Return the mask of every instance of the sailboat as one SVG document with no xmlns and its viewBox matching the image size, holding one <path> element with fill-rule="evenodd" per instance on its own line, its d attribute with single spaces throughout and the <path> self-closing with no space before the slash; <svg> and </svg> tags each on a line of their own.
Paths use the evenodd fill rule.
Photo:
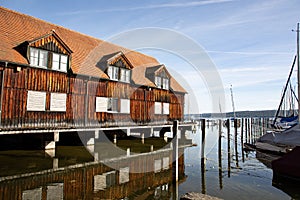
<svg viewBox="0 0 300 200">
<path fill-rule="evenodd" d="M 289 152 L 293 149 L 298 146 L 300 146 L 300 131 L 299 116 L 298 118 L 298 122 L 294 125 L 289 128 L 285 129 L 282 131 L 275 131 L 269 132 L 264 135 L 258 139 L 256 143 L 255 142 L 256 149 L 267 151 L 275 153 L 285 153 Z M 295 59 L 294 60 L 298 59 L 297 60 L 297 66 L 298 74 L 297 72 L 298 86 L 298 98 L 300 95 L 300 75 L 299 54 L 299 22 L 297 25 L 297 55 Z M 298 102 L 298 113 L 300 113 L 299 110 L 300 110 L 299 101 Z"/>
<path fill-rule="evenodd" d="M 295 108 L 295 103 L 298 103 L 298 99 L 296 95 L 292 86 L 291 79 L 291 78 L 294 68 L 297 56 L 295 56 L 287 81 L 283 90 L 282 97 L 278 108 L 275 115 L 272 126 L 278 131 L 287 129 L 297 124 L 298 124 L 298 113 L 296 109 Z"/>
</svg>

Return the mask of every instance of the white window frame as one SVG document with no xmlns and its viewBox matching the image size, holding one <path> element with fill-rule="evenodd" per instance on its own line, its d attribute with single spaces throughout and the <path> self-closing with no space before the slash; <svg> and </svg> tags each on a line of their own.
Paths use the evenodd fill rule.
<svg viewBox="0 0 300 200">
<path fill-rule="evenodd" d="M 48 66 L 48 51 L 36 48 L 30 47 L 30 64 L 33 66 L 43 68 L 47 68 Z M 46 57 L 42 58 L 42 56 L 43 55 Z"/>
<path fill-rule="evenodd" d="M 120 76 L 119 73 L 119 67 L 111 66 L 111 64 L 108 68 L 108 74 L 111 80 L 115 80 L 118 81 L 120 77 L 118 76 Z"/>
<path fill-rule="evenodd" d="M 51 54 L 53 54 L 52 59 L 52 69 L 58 71 L 67 72 L 68 64 L 68 56 L 63 54 L 53 53 Z M 55 57 L 59 58 L 57 59 L 59 60 L 54 60 Z M 55 62 L 57 65 L 56 67 L 54 64 Z M 66 59 L 65 61 L 62 59 Z"/>
<path fill-rule="evenodd" d="M 125 82 L 130 83 L 131 71 L 127 69 L 126 72 L 125 78 Z"/>
<path fill-rule="evenodd" d="M 162 87 L 163 89 L 168 90 L 169 88 L 169 79 L 167 78 L 163 78 L 163 82 Z"/>
<path fill-rule="evenodd" d="M 119 80 L 123 82 L 129 83 L 130 81 L 130 70 L 129 70 L 125 68 L 120 68 L 120 75 Z"/>
<path fill-rule="evenodd" d="M 161 88 L 162 84 L 161 81 L 161 77 L 159 76 L 155 76 L 155 83 L 158 88 Z"/>
<path fill-rule="evenodd" d="M 110 80 L 121 81 L 123 82 L 130 83 L 130 79 L 131 71 L 128 69 L 122 67 L 118 67 L 111 65 L 109 65 L 107 71 L 107 73 L 110 78 Z"/>
<path fill-rule="evenodd" d="M 119 102 L 119 99 L 115 98 L 108 98 L 107 111 L 108 112 L 115 113 L 119 112 L 119 104 L 118 106 Z"/>
</svg>

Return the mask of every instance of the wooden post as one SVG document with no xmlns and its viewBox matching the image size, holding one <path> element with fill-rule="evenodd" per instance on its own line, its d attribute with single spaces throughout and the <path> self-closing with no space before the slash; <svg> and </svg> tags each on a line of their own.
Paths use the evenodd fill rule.
<svg viewBox="0 0 300 200">
<path fill-rule="evenodd" d="M 205 177 L 205 158 L 204 154 L 205 146 L 205 119 L 201 119 L 201 129 L 202 135 L 201 142 L 202 140 L 201 147 L 201 174 L 202 190 L 202 194 L 206 194 L 206 190 Z"/>
<path fill-rule="evenodd" d="M 227 119 L 227 125 L 228 123 L 227 130 L 227 141 L 228 139 L 227 143 L 227 147 L 228 147 L 227 149 L 228 153 L 227 151 L 228 155 L 228 177 L 230 177 L 231 169 L 231 159 L 230 144 L 230 121 L 231 120 Z"/>
<path fill-rule="evenodd" d="M 125 155 L 130 156 L 130 148 L 127 148 L 127 154 Z"/>
<path fill-rule="evenodd" d="M 238 130 L 237 132 L 238 124 L 237 126 L 238 121 L 239 120 L 235 118 L 234 121 L 234 127 L 235 131 L 234 129 L 235 135 L 235 149 L 236 163 L 236 167 L 239 167 L 238 160 L 238 150 L 237 145 L 238 147 L 237 142 L 238 144 L 237 140 Z"/>
<path fill-rule="evenodd" d="M 173 135 L 172 146 L 173 148 L 172 153 L 173 151 L 172 156 L 173 159 L 172 166 L 173 184 L 176 184 L 178 181 L 178 149 L 178 120 L 175 120 L 173 123 Z"/>
<path fill-rule="evenodd" d="M 222 135 L 222 121 L 223 120 L 219 119 L 219 139 Z"/>
<path fill-rule="evenodd" d="M 243 148 L 243 142 L 244 144 L 243 140 L 243 136 L 244 132 L 243 133 L 244 125 L 244 120 L 245 119 L 241 118 L 241 145 Z"/>
<path fill-rule="evenodd" d="M 205 119 L 201 119 L 201 131 L 202 135 L 201 140 L 202 141 L 201 146 L 201 161 L 203 160 L 204 162 L 204 156 L 205 158 L 204 154 L 205 146 Z"/>
<path fill-rule="evenodd" d="M 143 132 L 141 135 L 141 141 L 143 145 L 144 143 L 144 139 L 145 137 Z"/>
<path fill-rule="evenodd" d="M 118 135 L 114 134 L 114 144 L 117 144 L 117 136 Z"/>
<path fill-rule="evenodd" d="M 219 120 L 219 132 L 218 147 L 218 156 L 219 172 L 219 186 L 221 190 L 223 188 L 222 177 L 223 177 L 222 174 L 222 144 L 221 146 L 222 142 L 222 122 L 223 121 Z"/>
<path fill-rule="evenodd" d="M 171 144 L 172 152 L 172 156 L 173 160 L 172 165 L 172 191 L 173 195 L 172 199 L 177 200 L 178 198 L 178 180 L 179 176 L 178 159 L 178 120 L 175 120 L 173 123 L 172 131 L 173 135 L 173 139 Z"/>
<path fill-rule="evenodd" d="M 242 117 L 241 122 L 241 146 L 242 158 L 242 162 L 246 161 L 244 159 L 244 148 L 242 147 L 244 147 L 243 143 L 244 145 L 244 140 L 243 135 L 244 135 L 243 131 L 244 127 L 244 120 Z"/>
</svg>

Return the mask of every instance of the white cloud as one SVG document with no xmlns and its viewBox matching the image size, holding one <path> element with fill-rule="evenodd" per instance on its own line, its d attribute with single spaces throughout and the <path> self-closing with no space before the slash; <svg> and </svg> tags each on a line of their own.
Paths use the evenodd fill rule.
<svg viewBox="0 0 300 200">
<path fill-rule="evenodd" d="M 124 12 L 139 10 L 153 9 L 166 8 L 174 8 L 193 7 L 202 6 L 212 4 L 217 4 L 222 3 L 231 2 L 234 0 L 204 0 L 200 1 L 196 1 L 180 3 L 172 3 L 160 4 L 156 4 L 133 7 L 127 7 L 108 9 L 86 10 L 81 10 L 69 12 L 58 13 L 57 15 L 74 15 L 83 14 L 94 13 L 113 12 L 119 12 L 126 11 Z"/>
</svg>

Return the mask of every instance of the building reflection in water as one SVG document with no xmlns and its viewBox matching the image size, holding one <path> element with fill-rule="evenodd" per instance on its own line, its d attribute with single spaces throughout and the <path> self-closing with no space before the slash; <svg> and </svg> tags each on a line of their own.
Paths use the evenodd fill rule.
<svg viewBox="0 0 300 200">
<path fill-rule="evenodd" d="M 8 170 L 7 174 L 2 171 L 0 179 L 0 199 L 91 199 L 95 198 L 108 199 L 124 199 L 132 197 L 163 199 L 170 199 L 173 192 L 178 193 L 178 184 L 173 189 L 172 180 L 172 150 L 168 144 L 164 148 L 154 151 L 139 153 L 130 153 L 130 155 L 121 151 L 124 155 L 117 157 L 107 157 L 104 152 L 95 159 L 85 147 L 57 147 L 54 158 L 47 155 L 34 160 L 27 159 L 26 164 L 21 164 L 26 168 L 30 168 L 31 165 L 36 167 L 30 172 L 25 170 L 26 173 L 12 174 L 19 168 Z M 184 165 L 183 145 L 180 145 L 179 151 L 178 168 L 178 174 L 179 182 L 185 180 Z M 103 148 L 106 144 L 101 144 L 95 147 Z M 25 162 L 25 159 L 18 162 Z M 178 198 L 173 194 L 174 199 Z"/>
</svg>

